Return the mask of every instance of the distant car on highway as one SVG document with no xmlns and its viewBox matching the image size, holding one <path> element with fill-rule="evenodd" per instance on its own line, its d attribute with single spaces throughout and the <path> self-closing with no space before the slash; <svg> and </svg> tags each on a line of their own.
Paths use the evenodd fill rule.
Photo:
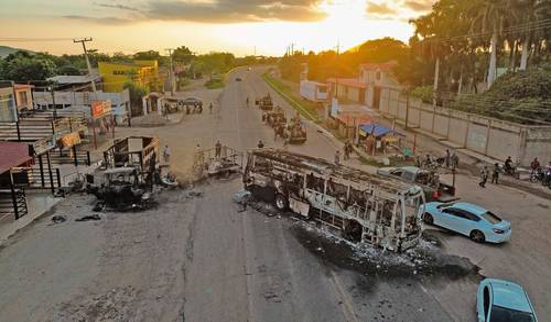
<svg viewBox="0 0 552 322">
<path fill-rule="evenodd" d="M 480 282 L 477 293 L 477 301 L 476 310 L 478 322 L 538 322 L 536 314 L 533 307 L 530 302 L 527 292 L 519 284 L 504 280 L 487 278 Z"/>
<path fill-rule="evenodd" d="M 236 79 L 235 80 L 239 82 L 243 80 L 242 79 L 241 77 L 236 77 Z"/>
<path fill-rule="evenodd" d="M 425 212 L 420 214 L 421 218 L 425 223 L 435 225 L 464 235 L 470 237 L 473 241 L 481 243 L 483 242 L 500 243 L 510 240 L 511 236 L 511 224 L 507 221 L 501 219 L 491 212 L 486 209 L 476 205 L 464 202 L 448 203 L 431 202 L 425 204 Z M 420 212 L 424 208 L 420 207 Z"/>
</svg>

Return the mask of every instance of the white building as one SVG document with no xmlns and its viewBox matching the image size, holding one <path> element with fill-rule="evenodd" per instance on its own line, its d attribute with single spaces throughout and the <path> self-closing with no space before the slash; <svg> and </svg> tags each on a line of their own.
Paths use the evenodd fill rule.
<svg viewBox="0 0 552 322">
<path fill-rule="evenodd" d="M 391 72 L 393 68 L 398 64 L 394 61 L 390 61 L 385 63 L 367 63 L 359 65 L 359 74 L 358 78 L 359 82 L 367 85 L 365 95 L 365 104 L 369 107 L 379 109 L 379 106 L 381 89 L 389 87 L 395 88 L 399 88 L 400 86 L 399 82 L 394 78 Z"/>
<path fill-rule="evenodd" d="M 82 110 L 89 117 L 91 113 L 91 102 L 96 101 L 110 101 L 113 113 L 115 117 L 117 124 L 121 124 L 127 120 L 130 115 L 130 97 L 128 89 L 126 89 L 119 93 L 103 92 L 99 91 L 95 93 L 91 92 L 57 91 L 54 94 L 55 104 L 57 109 L 65 109 Z M 48 110 L 53 108 L 52 97 L 51 92 L 45 91 L 33 91 L 34 104 L 36 109 Z"/>
<path fill-rule="evenodd" d="M 322 83 L 306 80 L 300 80 L 300 94 L 303 98 L 313 102 L 322 102 L 326 101 L 327 97 L 327 85 Z"/>
</svg>

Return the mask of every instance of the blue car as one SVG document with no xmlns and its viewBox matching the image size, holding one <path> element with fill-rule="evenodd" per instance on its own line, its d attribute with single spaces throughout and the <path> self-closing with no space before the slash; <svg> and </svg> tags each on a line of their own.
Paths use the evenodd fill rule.
<svg viewBox="0 0 552 322">
<path fill-rule="evenodd" d="M 465 202 L 448 203 L 430 202 L 425 205 L 425 211 L 421 214 L 422 207 L 420 207 L 420 215 L 424 223 L 438 226 L 464 235 L 470 237 L 473 241 L 481 243 L 483 242 L 500 243 L 510 240 L 511 236 L 511 226 L 509 222 L 501 219 L 491 212 L 484 208 Z"/>
<path fill-rule="evenodd" d="M 515 283 L 498 279 L 487 278 L 480 282 L 477 293 L 477 316 L 478 322 L 538 322 L 536 314 L 530 302 L 527 292 L 519 285 Z"/>
</svg>

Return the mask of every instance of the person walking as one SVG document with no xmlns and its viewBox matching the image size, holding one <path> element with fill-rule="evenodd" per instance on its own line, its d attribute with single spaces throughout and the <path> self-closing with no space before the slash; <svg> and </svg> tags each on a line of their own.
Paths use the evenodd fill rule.
<svg viewBox="0 0 552 322">
<path fill-rule="evenodd" d="M 446 149 L 445 162 L 446 167 L 449 168 L 451 164 L 451 155 L 449 149 Z"/>
<path fill-rule="evenodd" d="M 455 151 L 453 151 L 451 157 L 451 161 L 452 167 L 456 169 L 457 167 L 458 169 L 459 162 L 459 158 Z"/>
<path fill-rule="evenodd" d="M 165 147 L 163 153 L 163 158 L 165 163 L 169 163 L 171 154 L 171 150 L 168 145 L 165 145 Z"/>
<path fill-rule="evenodd" d="M 493 170 L 491 183 L 496 184 L 498 184 L 498 180 L 500 171 L 500 168 L 499 163 L 495 163 L 494 166 Z"/>
<path fill-rule="evenodd" d="M 486 165 L 481 169 L 480 173 L 481 177 L 481 180 L 479 184 L 481 187 L 485 188 L 485 185 L 488 179 L 488 176 L 489 174 L 487 166 Z"/>
<path fill-rule="evenodd" d="M 219 140 L 218 139 L 215 145 L 215 158 L 220 158 L 221 154 L 222 145 L 221 144 Z"/>
<path fill-rule="evenodd" d="M 209 105 L 209 113 L 212 114 L 213 105 L 211 102 Z"/>
<path fill-rule="evenodd" d="M 336 165 L 339 165 L 340 163 L 340 152 L 338 149 L 335 154 L 334 161 Z"/>
<path fill-rule="evenodd" d="M 344 149 L 343 147 L 344 153 L 344 160 L 348 160 L 349 158 L 349 141 L 346 141 L 344 145 Z"/>
</svg>

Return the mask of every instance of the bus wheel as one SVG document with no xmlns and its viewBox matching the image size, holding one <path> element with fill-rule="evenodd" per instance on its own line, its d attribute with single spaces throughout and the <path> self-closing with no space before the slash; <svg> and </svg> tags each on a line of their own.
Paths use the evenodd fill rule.
<svg viewBox="0 0 552 322">
<path fill-rule="evenodd" d="M 280 211 L 283 211 L 287 209 L 288 207 L 288 203 L 287 199 L 284 195 L 280 194 L 277 194 L 275 198 L 275 204 L 276 208 Z"/>
</svg>

